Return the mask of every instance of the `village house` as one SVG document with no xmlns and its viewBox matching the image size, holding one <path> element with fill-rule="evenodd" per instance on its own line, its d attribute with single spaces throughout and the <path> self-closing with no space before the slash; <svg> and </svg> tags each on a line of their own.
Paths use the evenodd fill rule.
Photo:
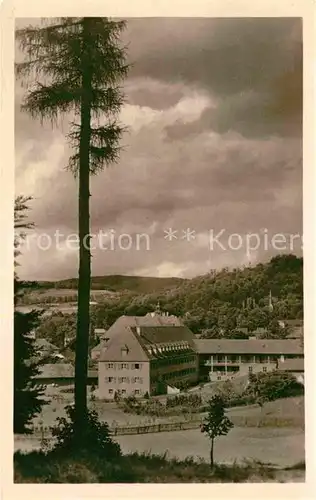
<svg viewBox="0 0 316 500">
<path fill-rule="evenodd" d="M 200 380 L 208 380 L 213 381 L 233 378 L 237 376 L 260 371 L 267 372 L 276 369 L 281 369 L 282 365 L 290 361 L 303 360 L 304 356 L 302 344 L 298 339 L 204 339 L 196 339 L 195 344 L 199 359 L 199 376 Z"/>
<path fill-rule="evenodd" d="M 74 385 L 75 373 L 74 367 L 71 363 L 61 362 L 56 363 L 47 363 L 43 365 L 39 368 L 39 374 L 34 377 L 35 380 L 38 385 L 42 385 L 60 387 L 71 387 Z M 98 381 L 98 373 L 94 370 L 88 370 L 88 386 L 96 385 Z"/>
<path fill-rule="evenodd" d="M 165 393 L 174 393 L 185 384 L 198 383 L 198 360 L 194 343 L 194 334 L 177 318 L 157 311 L 142 317 L 132 316 L 122 316 L 113 324 L 107 332 L 107 340 L 100 344 L 92 354 L 98 363 L 98 397 L 104 399 L 113 399 L 116 394 L 123 397 L 130 396 L 138 397 Z"/>
<path fill-rule="evenodd" d="M 283 363 L 279 363 L 278 369 L 283 372 L 291 373 L 296 379 L 299 383 L 304 384 L 304 359 L 302 358 L 296 358 L 292 359 L 285 359 Z"/>
</svg>

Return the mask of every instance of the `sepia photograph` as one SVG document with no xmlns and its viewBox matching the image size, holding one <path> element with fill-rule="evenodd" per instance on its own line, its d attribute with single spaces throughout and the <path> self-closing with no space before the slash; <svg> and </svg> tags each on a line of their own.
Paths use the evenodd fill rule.
<svg viewBox="0 0 316 500">
<path fill-rule="evenodd" d="M 303 250 L 303 19 L 296 17 L 184 17 L 107 17 L 15 18 L 15 93 L 14 306 L 14 449 L 14 483 L 305 483 L 305 408 Z"/>
</svg>

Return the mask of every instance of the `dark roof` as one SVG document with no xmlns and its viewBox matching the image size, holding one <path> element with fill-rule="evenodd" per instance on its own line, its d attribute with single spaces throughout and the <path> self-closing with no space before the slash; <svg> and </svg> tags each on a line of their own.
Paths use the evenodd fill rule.
<svg viewBox="0 0 316 500">
<path fill-rule="evenodd" d="M 285 359 L 284 362 L 280 362 L 278 368 L 278 369 L 282 371 L 295 372 L 304 372 L 304 359 L 296 358 L 292 359 Z"/>
<path fill-rule="evenodd" d="M 303 349 L 298 340 L 294 339 L 198 339 L 194 341 L 198 353 L 203 354 L 215 354 L 217 353 L 230 354 L 303 354 Z"/>
<path fill-rule="evenodd" d="M 144 342 L 150 344 L 154 344 L 187 341 L 192 345 L 194 340 L 194 334 L 185 326 L 144 326 L 140 328 L 140 337 L 144 339 Z M 136 334 L 137 332 L 137 328 L 131 328 Z"/>
<path fill-rule="evenodd" d="M 186 326 L 161 326 L 159 327 L 139 327 L 139 332 L 137 332 L 137 328 L 131 328 L 136 338 L 138 338 L 141 345 L 149 358 L 152 359 L 159 357 L 172 357 L 185 351 L 194 351 L 196 350 L 194 342 L 194 335 Z"/>
<path fill-rule="evenodd" d="M 56 379 L 61 378 L 74 378 L 74 367 L 69 363 L 56 363 L 54 364 L 47 364 L 43 365 L 40 369 L 40 373 L 35 377 L 37 379 L 56 378 Z"/>
</svg>

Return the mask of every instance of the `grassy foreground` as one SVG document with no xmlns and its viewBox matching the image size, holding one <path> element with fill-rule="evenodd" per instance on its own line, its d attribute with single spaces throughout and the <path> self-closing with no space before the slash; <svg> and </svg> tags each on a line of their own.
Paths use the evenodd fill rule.
<svg viewBox="0 0 316 500">
<path fill-rule="evenodd" d="M 212 471 L 208 462 L 200 460 L 199 462 L 189 458 L 185 460 L 168 459 L 166 455 L 154 455 L 134 453 L 109 461 L 98 456 L 84 455 L 74 458 L 56 456 L 39 451 L 35 451 L 25 454 L 17 451 L 14 455 L 14 483 L 181 483 L 238 482 L 303 482 L 305 474 L 305 463 L 300 463 L 293 467 L 281 470 L 259 462 L 250 461 L 240 465 L 216 465 Z"/>
</svg>

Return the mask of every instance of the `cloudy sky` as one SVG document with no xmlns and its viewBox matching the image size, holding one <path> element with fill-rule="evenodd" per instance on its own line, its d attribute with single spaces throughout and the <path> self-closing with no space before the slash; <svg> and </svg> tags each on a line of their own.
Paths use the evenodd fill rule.
<svg viewBox="0 0 316 500">
<path fill-rule="evenodd" d="M 93 249 L 92 275 L 117 274 L 190 277 L 207 272 L 211 268 L 242 265 L 268 259 L 273 254 L 285 250 L 300 253 L 301 240 L 290 240 L 291 234 L 302 234 L 302 43 L 301 20 L 292 18 L 240 19 L 187 19 L 155 18 L 149 19 L 130 19 L 124 37 L 129 44 L 129 59 L 134 64 L 124 85 L 126 101 L 120 120 L 129 128 L 122 140 L 124 148 L 119 163 L 91 179 L 91 218 L 92 232 L 95 236 L 101 231 L 112 235 L 110 240 L 103 240 L 103 249 Z M 67 235 L 77 234 L 77 182 L 65 168 L 70 151 L 64 137 L 66 123 L 56 129 L 31 119 L 19 110 L 24 91 L 17 81 L 16 88 L 16 193 L 33 196 L 30 217 L 36 225 L 35 237 L 24 250 L 19 271 L 21 277 L 32 279 L 59 279 L 76 276 L 78 264 L 76 245 L 66 240 Z M 257 249 L 247 251 L 246 237 L 250 232 L 259 235 L 249 240 Z M 276 243 L 271 240 L 277 232 L 285 235 L 286 241 Z M 175 233 L 171 241 L 164 236 L 170 227 Z M 47 237 L 38 238 L 45 233 L 53 239 L 50 246 Z M 19 19 L 18 27 L 30 23 Z M 145 232 L 148 238 L 136 240 Z M 56 246 L 56 230 L 60 236 Z M 186 238 L 188 228 L 192 237 Z"/>
</svg>

